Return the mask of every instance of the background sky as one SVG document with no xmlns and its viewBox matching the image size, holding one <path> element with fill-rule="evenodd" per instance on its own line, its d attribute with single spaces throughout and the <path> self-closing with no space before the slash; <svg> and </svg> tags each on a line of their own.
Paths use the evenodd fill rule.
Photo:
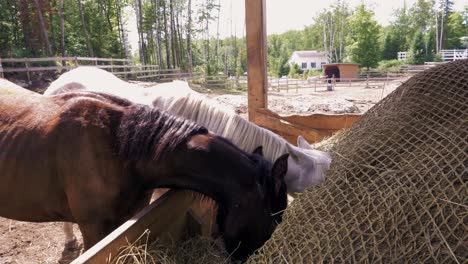
<svg viewBox="0 0 468 264">
<path fill-rule="evenodd" d="M 337 2 L 330 0 L 266 0 L 267 20 L 267 34 L 274 34 L 283 33 L 289 30 L 299 30 L 313 23 L 313 18 L 321 11 L 327 8 L 330 3 Z M 220 16 L 220 26 L 219 30 L 221 38 L 236 34 L 239 37 L 245 35 L 245 0 L 220 0 L 221 5 Z M 404 3 L 409 7 L 418 0 L 344 0 L 352 9 L 362 3 L 374 10 L 376 19 L 380 25 L 387 26 L 391 21 L 392 15 L 396 9 L 403 7 Z M 130 16 L 128 27 L 129 33 L 129 38 L 134 51 L 138 45 L 138 36 L 136 30 L 136 25 L 135 16 Z M 454 0 L 454 9 L 460 11 L 468 4 L 468 0 Z M 211 34 L 215 37 L 217 25 L 213 23 L 210 30 Z M 194 12 L 196 12 L 196 7 L 194 7 Z"/>
</svg>

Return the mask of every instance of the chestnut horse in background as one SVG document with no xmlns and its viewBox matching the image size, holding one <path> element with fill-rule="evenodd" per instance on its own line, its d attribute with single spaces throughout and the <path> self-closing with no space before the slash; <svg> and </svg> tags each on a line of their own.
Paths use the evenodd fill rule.
<svg viewBox="0 0 468 264">
<path fill-rule="evenodd" d="M 152 189 L 159 188 L 189 189 L 213 198 L 218 204 L 217 221 L 227 249 L 235 258 L 244 259 L 262 245 L 271 235 L 287 205 L 284 177 L 287 169 L 287 154 L 277 159 L 273 165 L 262 157 L 259 148 L 252 155 L 239 149 L 228 140 L 210 133 L 203 127 L 150 108 L 110 95 L 95 93 L 68 93 L 49 97 L 33 94 L 22 89 L 0 88 L 0 216 L 18 220 L 35 222 L 64 221 L 77 223 L 83 235 L 84 248 L 88 249 L 148 204 Z"/>
</svg>

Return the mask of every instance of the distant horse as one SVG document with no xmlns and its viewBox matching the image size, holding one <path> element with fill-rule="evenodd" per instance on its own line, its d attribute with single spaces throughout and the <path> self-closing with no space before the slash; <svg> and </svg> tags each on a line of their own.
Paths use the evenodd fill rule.
<svg viewBox="0 0 468 264">
<path fill-rule="evenodd" d="M 39 222 L 56 221 L 77 222 L 83 235 L 84 248 L 88 249 L 147 204 L 152 190 L 158 188 L 189 189 L 213 198 L 218 204 L 217 221 L 227 249 L 235 258 L 244 259 L 268 239 L 281 218 L 281 214 L 287 205 L 285 178 L 288 155 L 281 156 L 273 165 L 261 156 L 261 149 L 256 149 L 252 155 L 239 149 L 228 140 L 210 133 L 203 127 L 112 95 L 93 93 L 68 93 L 49 97 L 33 94 L 22 89 L 0 88 L 0 216 L 23 221 Z"/>
<path fill-rule="evenodd" d="M 308 187 L 321 184 L 325 179 L 325 173 L 329 168 L 331 159 L 327 153 L 313 149 L 302 136 L 298 136 L 297 147 L 292 145 L 279 136 L 268 130 L 258 126 L 237 115 L 233 111 L 223 110 L 226 108 L 192 90 L 186 82 L 178 81 L 159 85 L 149 88 L 145 88 L 121 80 L 109 72 L 93 67 L 80 67 L 62 75 L 48 87 L 44 95 L 58 94 L 70 91 L 85 90 L 108 93 L 123 97 L 137 103 L 153 106 L 199 123 L 215 133 L 227 138 L 239 147 L 245 151 L 250 152 L 257 146 L 262 145 L 265 151 L 265 157 L 272 162 L 285 153 L 289 153 L 288 170 L 285 179 L 289 192 L 302 192 Z"/>
</svg>

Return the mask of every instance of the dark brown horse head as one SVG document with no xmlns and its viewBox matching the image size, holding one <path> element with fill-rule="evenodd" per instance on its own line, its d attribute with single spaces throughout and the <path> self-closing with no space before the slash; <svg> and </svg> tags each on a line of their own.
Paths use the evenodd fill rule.
<svg viewBox="0 0 468 264">
<path fill-rule="evenodd" d="M 288 154 L 282 156 L 273 164 L 262 157 L 262 148 L 258 148 L 251 154 L 244 152 L 227 139 L 210 133 L 204 128 L 193 123 L 163 114 L 154 109 L 139 108 L 134 114 L 124 117 L 119 130 L 120 153 L 127 159 L 135 161 L 137 174 L 142 176 L 143 185 L 153 188 L 161 187 L 168 188 L 189 189 L 211 197 L 218 203 L 218 210 L 217 221 L 227 249 L 235 258 L 243 259 L 260 247 L 271 235 L 276 226 L 281 220 L 281 215 L 287 204 L 286 185 L 284 179 L 287 169 Z"/>
<path fill-rule="evenodd" d="M 261 147 L 254 151 L 251 158 L 256 165 L 258 171 L 255 180 L 251 186 L 244 186 L 244 191 L 238 195 L 237 199 L 229 208 L 219 205 L 218 218 L 218 223 L 222 233 L 226 248 L 233 257 L 237 259 L 244 260 L 268 240 L 276 227 L 281 222 L 283 212 L 287 206 L 287 189 L 284 179 L 287 169 L 287 165 L 288 153 L 277 159 L 273 166 L 262 157 Z"/>
</svg>

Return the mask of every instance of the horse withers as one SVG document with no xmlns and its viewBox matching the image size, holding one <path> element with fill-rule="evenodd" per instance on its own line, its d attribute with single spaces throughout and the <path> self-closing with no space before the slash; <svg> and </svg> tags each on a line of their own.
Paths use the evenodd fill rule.
<svg viewBox="0 0 468 264">
<path fill-rule="evenodd" d="M 251 154 L 244 152 L 227 140 L 210 133 L 203 127 L 144 106 L 134 104 L 115 96 L 95 93 L 69 93 L 48 97 L 32 94 L 18 89 L 0 88 L 0 216 L 18 220 L 35 222 L 58 221 L 76 222 L 82 232 L 85 250 L 92 246 L 146 205 L 154 188 L 189 189 L 213 198 L 219 205 L 217 220 L 227 248 L 235 258 L 244 259 L 268 239 L 281 218 L 281 213 L 287 207 L 285 177 L 288 155 L 281 156 L 273 165 L 262 157 L 260 148 Z"/>
</svg>

